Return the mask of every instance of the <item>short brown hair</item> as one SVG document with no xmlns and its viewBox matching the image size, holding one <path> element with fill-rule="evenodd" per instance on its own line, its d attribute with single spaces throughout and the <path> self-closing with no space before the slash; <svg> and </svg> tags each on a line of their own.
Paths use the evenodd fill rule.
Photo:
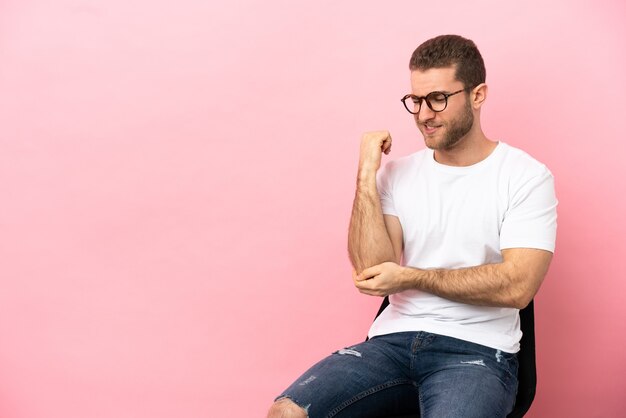
<svg viewBox="0 0 626 418">
<path fill-rule="evenodd" d="M 457 80 L 462 82 L 465 88 L 472 88 L 486 81 L 486 72 L 484 62 L 482 57 L 474 42 L 470 40 L 457 35 L 441 35 L 426 41 L 419 46 L 412 54 L 409 65 L 410 70 L 424 70 L 435 68 L 449 67 L 455 65 L 456 69 L 455 75 Z"/>
</svg>

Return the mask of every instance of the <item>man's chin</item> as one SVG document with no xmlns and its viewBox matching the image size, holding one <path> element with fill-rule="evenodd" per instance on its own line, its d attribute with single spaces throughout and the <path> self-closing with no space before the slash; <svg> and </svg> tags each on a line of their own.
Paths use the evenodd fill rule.
<svg viewBox="0 0 626 418">
<path fill-rule="evenodd" d="M 456 141 L 452 143 L 440 142 L 429 142 L 425 140 L 425 143 L 426 147 L 432 150 L 442 152 L 442 151 L 446 152 L 451 151 L 457 147 L 461 141 L 459 140 Z"/>
<path fill-rule="evenodd" d="M 442 148 L 442 142 L 438 141 L 434 138 L 423 134 L 423 136 L 424 142 L 427 148 L 434 150 L 441 150 Z"/>
</svg>

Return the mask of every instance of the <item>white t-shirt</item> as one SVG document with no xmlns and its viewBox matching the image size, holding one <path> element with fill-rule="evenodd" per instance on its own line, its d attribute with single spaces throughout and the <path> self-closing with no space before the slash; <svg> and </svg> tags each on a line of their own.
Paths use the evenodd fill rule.
<svg viewBox="0 0 626 418">
<path fill-rule="evenodd" d="M 553 177 L 547 167 L 520 150 L 501 142 L 485 160 L 468 167 L 447 166 L 435 162 L 433 150 L 426 149 L 388 163 L 378 174 L 378 189 L 384 214 L 397 216 L 402 226 L 404 243 L 403 264 L 422 269 L 455 269 L 502 262 L 501 250 L 508 248 L 535 248 L 554 252 L 556 233 L 556 201 Z M 390 296 L 390 304 L 371 326 L 369 336 L 408 331 L 425 331 L 457 338 L 509 352 L 518 352 L 521 335 L 518 309 L 477 306 L 452 301 L 420 290 L 408 290 Z"/>
</svg>

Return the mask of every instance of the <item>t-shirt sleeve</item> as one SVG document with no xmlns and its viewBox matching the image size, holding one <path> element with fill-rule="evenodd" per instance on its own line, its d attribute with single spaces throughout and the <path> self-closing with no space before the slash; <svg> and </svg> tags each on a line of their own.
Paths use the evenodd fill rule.
<svg viewBox="0 0 626 418">
<path fill-rule="evenodd" d="M 398 216 L 394 203 L 393 198 L 392 175 L 392 163 L 387 163 L 377 174 L 377 187 L 380 198 L 383 214 Z"/>
<path fill-rule="evenodd" d="M 520 182 L 521 184 L 515 185 L 511 191 L 510 205 L 504 216 L 500 236 L 500 249 L 515 248 L 530 248 L 541 249 L 554 252 L 555 247 L 557 223 L 557 214 L 556 210 L 558 202 L 555 194 L 553 177 L 549 170 L 544 166 L 540 173 Z"/>
</svg>

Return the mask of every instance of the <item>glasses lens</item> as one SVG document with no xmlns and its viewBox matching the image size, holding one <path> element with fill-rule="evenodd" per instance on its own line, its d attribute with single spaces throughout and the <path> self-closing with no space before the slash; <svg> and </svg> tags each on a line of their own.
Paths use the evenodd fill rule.
<svg viewBox="0 0 626 418">
<path fill-rule="evenodd" d="M 410 96 L 408 96 L 403 100 L 406 108 L 409 112 L 413 114 L 417 114 L 419 112 L 420 108 L 420 101 Z"/>
<path fill-rule="evenodd" d="M 427 95 L 426 99 L 430 105 L 431 109 L 436 112 L 442 111 L 446 108 L 447 102 L 446 96 L 442 93 L 438 92 L 433 92 Z"/>
</svg>

